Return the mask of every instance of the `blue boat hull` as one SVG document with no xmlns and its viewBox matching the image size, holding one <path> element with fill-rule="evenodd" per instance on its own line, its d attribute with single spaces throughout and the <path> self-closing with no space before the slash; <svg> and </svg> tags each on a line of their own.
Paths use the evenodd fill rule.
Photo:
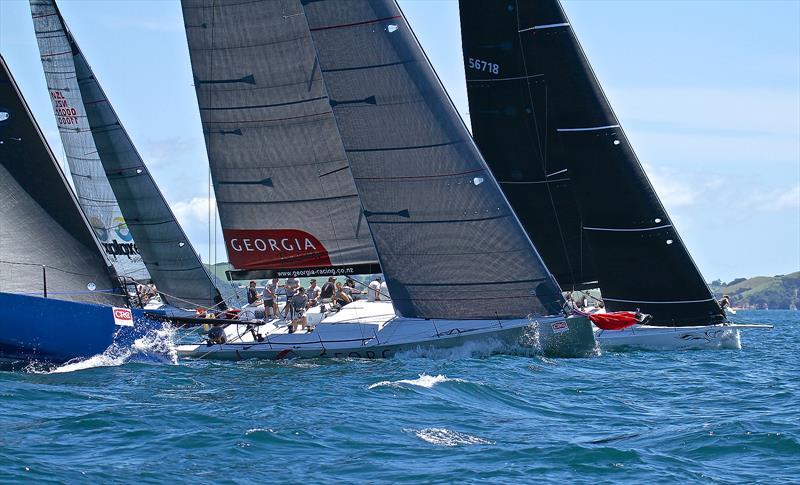
<svg viewBox="0 0 800 485">
<path fill-rule="evenodd" d="M 141 310 L 133 310 L 134 327 L 115 325 L 112 307 L 0 292 L 0 358 L 14 360 L 33 360 L 60 363 L 74 358 L 87 357 L 101 353 L 113 343 L 128 345 L 158 324 L 145 318 Z"/>
</svg>

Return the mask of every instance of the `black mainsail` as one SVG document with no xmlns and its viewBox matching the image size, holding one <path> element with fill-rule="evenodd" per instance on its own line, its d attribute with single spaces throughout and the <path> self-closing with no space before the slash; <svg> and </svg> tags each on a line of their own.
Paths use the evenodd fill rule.
<svg viewBox="0 0 800 485">
<path fill-rule="evenodd" d="M 299 1 L 182 0 L 182 6 L 199 107 L 219 212 L 229 260 L 236 269 L 233 278 L 262 277 L 289 274 L 357 274 L 381 272 L 367 223 L 363 219 L 357 193 L 322 80 L 313 45 Z"/>
<path fill-rule="evenodd" d="M 0 292 L 46 295 L 50 298 L 80 302 L 123 306 L 125 298 L 120 291 L 113 268 L 108 265 L 81 209 L 28 107 L 2 56 L 0 58 Z"/>
<path fill-rule="evenodd" d="M 73 151 L 76 140 L 73 131 L 79 133 L 88 127 L 96 153 L 89 155 L 84 167 L 93 164 L 101 170 L 93 175 L 94 180 L 104 178 L 114 192 L 110 195 L 119 206 L 151 278 L 166 301 L 175 306 L 197 305 L 209 307 L 219 304 L 222 298 L 133 144 L 65 23 L 53 0 L 30 0 L 31 10 L 46 77 L 65 149 Z M 86 174 L 79 173 L 82 166 L 71 164 L 76 186 L 84 180 Z M 59 102 L 65 100 L 69 103 L 63 105 Z"/>
<path fill-rule="evenodd" d="M 460 0 L 462 40 L 473 135 L 491 167 L 503 183 L 503 188 L 549 267 L 557 268 L 558 280 L 566 287 L 599 287 L 609 310 L 639 309 L 654 316 L 653 325 L 700 325 L 724 322 L 724 314 L 709 290 L 648 179 L 597 80 L 558 0 L 516 1 Z M 542 238 L 543 231 L 557 227 L 561 234 Z M 532 214 L 541 206 L 545 213 Z"/>
<path fill-rule="evenodd" d="M 467 319 L 523 318 L 528 315 L 559 313 L 562 300 L 560 290 L 539 257 L 477 149 L 397 4 L 391 0 L 303 1 L 303 10 L 313 39 L 328 98 L 324 101 L 331 107 L 391 295 L 397 314 L 408 317 Z"/>
</svg>

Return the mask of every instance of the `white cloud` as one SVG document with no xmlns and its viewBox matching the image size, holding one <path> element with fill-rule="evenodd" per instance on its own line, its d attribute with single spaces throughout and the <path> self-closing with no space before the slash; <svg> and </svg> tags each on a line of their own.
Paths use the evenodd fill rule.
<svg viewBox="0 0 800 485">
<path fill-rule="evenodd" d="M 644 169 L 662 202 L 668 210 L 679 207 L 684 207 L 693 205 L 699 200 L 707 201 L 709 192 L 715 192 L 724 182 L 721 178 L 704 175 L 700 176 L 694 173 L 663 167 L 655 167 L 645 164 Z"/>
<path fill-rule="evenodd" d="M 176 218 L 191 242 L 193 247 L 204 262 L 218 262 L 227 260 L 224 242 L 220 228 L 220 224 L 215 209 L 216 200 L 212 197 L 192 197 L 192 198 L 175 202 L 170 204 Z M 209 244 L 209 209 L 215 223 L 216 234 L 212 234 L 213 241 Z"/>
<path fill-rule="evenodd" d="M 658 87 L 646 88 L 617 86 L 610 89 L 609 96 L 612 100 L 612 104 L 621 118 L 668 124 L 682 132 L 690 132 L 694 130 L 721 130 L 731 136 L 738 136 L 743 133 L 780 134 L 796 136 L 800 130 L 800 97 L 796 91 L 786 91 L 759 89 L 738 89 L 666 88 Z"/>
<path fill-rule="evenodd" d="M 209 218 L 209 213 L 215 209 L 212 204 L 216 204 L 214 198 L 202 197 L 194 197 L 188 200 L 179 201 L 171 205 L 173 212 L 181 225 L 186 230 L 187 228 L 202 225 L 207 229 Z"/>
<path fill-rule="evenodd" d="M 761 211 L 775 212 L 788 209 L 796 209 L 800 208 L 800 184 L 787 189 L 757 190 L 751 193 L 749 197 L 745 198 L 745 205 Z"/>
<path fill-rule="evenodd" d="M 787 209 L 796 208 L 800 208 L 800 184 L 799 184 L 784 193 L 778 196 L 775 202 L 775 210 Z"/>
</svg>

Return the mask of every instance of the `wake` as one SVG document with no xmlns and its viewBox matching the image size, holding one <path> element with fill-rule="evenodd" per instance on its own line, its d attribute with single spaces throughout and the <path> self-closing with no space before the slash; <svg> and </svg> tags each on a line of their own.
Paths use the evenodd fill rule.
<svg viewBox="0 0 800 485">
<path fill-rule="evenodd" d="M 114 367 L 123 365 L 129 362 L 169 364 L 177 364 L 178 359 L 173 339 L 175 331 L 171 326 L 167 325 L 161 328 L 152 330 L 136 340 L 129 346 L 124 346 L 114 343 L 102 353 L 86 358 L 74 359 L 56 367 L 46 370 L 37 369 L 35 365 L 31 365 L 27 370 L 31 372 L 51 374 L 67 373 L 102 367 Z"/>
</svg>

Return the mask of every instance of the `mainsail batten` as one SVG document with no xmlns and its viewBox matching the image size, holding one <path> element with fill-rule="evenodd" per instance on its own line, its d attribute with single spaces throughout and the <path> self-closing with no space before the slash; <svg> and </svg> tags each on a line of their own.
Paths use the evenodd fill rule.
<svg viewBox="0 0 800 485">
<path fill-rule="evenodd" d="M 305 1 L 303 6 L 332 108 L 360 198 L 379 255 L 397 313 L 409 317 L 467 319 L 514 318 L 560 312 L 562 299 L 560 291 L 535 251 L 486 166 L 397 5 L 390 1 Z"/>
<path fill-rule="evenodd" d="M 462 37 L 471 117 L 475 139 L 492 167 L 503 178 L 541 178 L 542 172 L 561 170 L 570 177 L 559 194 L 552 190 L 555 184 L 547 184 L 548 191 L 534 191 L 530 185 L 517 192 L 512 184 L 503 186 L 548 265 L 554 269 L 563 286 L 590 287 L 599 284 L 610 310 L 628 310 L 633 305 L 654 316 L 653 325 L 697 325 L 725 321 L 722 313 L 652 187 L 601 88 L 559 3 L 555 0 L 515 2 L 485 2 L 478 0 L 460 0 Z M 535 234 L 542 226 L 543 220 L 524 216 L 528 207 L 545 196 L 549 199 L 563 239 L 540 244 Z M 503 84 L 486 80 L 501 77 L 516 78 Z M 485 70 L 483 62 L 495 67 Z"/>
<path fill-rule="evenodd" d="M 76 95 L 85 116 L 97 157 L 91 177 L 102 178 L 110 185 L 114 199 L 126 217 L 126 225 L 137 241 L 137 249 L 159 291 L 168 302 L 176 306 L 197 305 L 209 307 L 219 305 L 222 300 L 220 294 L 168 205 L 121 123 L 74 39 L 67 28 L 53 0 L 31 0 L 31 8 L 37 32 L 46 24 L 48 31 L 59 30 L 58 34 L 48 33 L 48 39 L 56 38 L 70 46 L 70 55 L 62 59 L 62 63 L 74 69 L 75 79 L 69 86 L 80 91 Z M 45 56 L 48 52 L 49 44 L 40 38 L 40 48 Z M 73 142 L 61 132 L 65 147 Z M 56 80 L 48 78 L 48 84 L 55 84 Z"/>
<path fill-rule="evenodd" d="M 325 91 L 311 40 L 299 1 L 255 2 L 184 0 L 182 5 L 200 113 L 223 232 L 230 261 L 236 269 L 231 275 L 237 277 L 272 276 L 297 271 L 301 274 L 351 274 L 362 271 L 381 272 L 370 234 L 363 217 L 345 153 L 337 132 L 329 100 Z"/>
</svg>

